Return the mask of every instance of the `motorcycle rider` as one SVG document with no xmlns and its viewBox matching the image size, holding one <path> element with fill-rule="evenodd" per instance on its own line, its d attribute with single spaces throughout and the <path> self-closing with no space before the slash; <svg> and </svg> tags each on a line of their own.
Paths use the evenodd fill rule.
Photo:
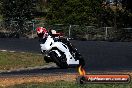
<svg viewBox="0 0 132 88">
<path fill-rule="evenodd" d="M 48 32 L 46 28 L 42 27 L 38 27 L 37 29 L 36 27 L 37 35 L 38 35 L 41 48 L 41 53 L 44 54 L 45 54 L 45 55 L 44 59 L 47 63 L 52 62 L 52 61 L 47 53 L 47 50 L 50 50 L 50 48 L 52 44 L 51 42 L 55 43 L 53 42 L 58 41 L 60 41 L 67 45 L 69 48 L 70 53 L 73 55 L 74 54 L 74 56 L 77 55 L 75 56 L 81 58 L 80 53 L 74 53 L 76 52 L 78 51 L 74 48 L 73 47 L 69 41 L 67 39 L 63 38 L 61 40 L 58 36 L 60 34 L 55 32 L 57 31 L 50 29 Z M 82 63 L 85 61 L 80 61 Z M 61 51 L 64 52 L 66 51 Z M 57 38 L 56 37 L 57 34 Z"/>
</svg>

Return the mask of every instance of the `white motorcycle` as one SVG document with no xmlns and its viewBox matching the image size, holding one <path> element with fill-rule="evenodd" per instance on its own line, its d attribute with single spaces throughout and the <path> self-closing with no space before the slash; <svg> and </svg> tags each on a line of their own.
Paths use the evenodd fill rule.
<svg viewBox="0 0 132 88">
<path fill-rule="evenodd" d="M 78 66 L 80 65 L 84 66 L 85 63 L 84 60 L 80 54 L 81 53 L 78 53 L 77 49 L 72 46 L 68 39 L 64 39 L 63 37 L 62 40 L 59 36 L 55 37 L 54 37 L 50 35 L 48 35 L 47 38 L 41 40 L 43 41 L 40 43 L 41 51 L 44 55 L 44 59 L 47 63 L 51 62 L 55 62 L 57 66 L 58 65 L 61 68 L 65 68 Z"/>
</svg>

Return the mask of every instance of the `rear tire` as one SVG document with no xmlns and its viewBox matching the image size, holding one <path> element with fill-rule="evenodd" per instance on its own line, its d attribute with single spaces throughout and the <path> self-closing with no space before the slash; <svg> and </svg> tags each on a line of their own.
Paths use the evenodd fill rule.
<svg viewBox="0 0 132 88">
<path fill-rule="evenodd" d="M 78 61 L 79 59 L 79 67 L 81 64 L 82 68 L 85 64 L 84 57 L 83 59 L 82 55 L 79 55 L 81 54 L 76 51 L 75 58 L 77 58 Z"/>
<path fill-rule="evenodd" d="M 85 63 L 84 59 L 82 58 L 80 58 L 79 61 L 79 66 L 82 65 L 80 66 L 84 67 Z"/>
<path fill-rule="evenodd" d="M 84 58 L 82 56 L 77 50 L 78 49 L 74 48 L 68 41 L 68 45 L 70 52 L 75 59 L 78 60 L 79 60 L 79 65 L 77 66 L 80 66 L 81 64 L 82 68 L 85 64 Z M 76 55 L 73 55 L 74 54 Z"/>
<path fill-rule="evenodd" d="M 52 59 L 46 56 L 44 56 L 44 59 L 46 63 L 52 62 L 54 61 L 50 60 Z"/>
<path fill-rule="evenodd" d="M 53 59 L 57 66 L 59 66 L 59 67 L 64 69 L 68 68 L 68 65 L 66 61 L 66 57 L 61 57 L 63 56 L 63 54 L 60 58 L 55 51 L 53 51 L 50 53 L 50 57 Z"/>
</svg>

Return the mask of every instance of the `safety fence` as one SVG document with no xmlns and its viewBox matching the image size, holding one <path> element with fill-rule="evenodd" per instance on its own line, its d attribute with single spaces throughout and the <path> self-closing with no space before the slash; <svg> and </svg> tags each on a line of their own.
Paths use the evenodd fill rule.
<svg viewBox="0 0 132 88">
<path fill-rule="evenodd" d="M 36 29 L 36 28 L 41 26 L 46 28 L 47 30 L 52 29 L 57 30 L 55 31 L 64 33 L 64 37 L 68 37 L 69 39 L 84 40 L 99 40 L 103 41 L 101 40 L 115 41 L 119 40 L 120 41 L 128 40 L 131 41 L 132 39 L 132 28 L 120 28 L 108 27 L 104 27 L 88 26 L 72 25 L 67 25 L 59 24 L 49 25 L 47 24 L 43 21 L 31 21 L 27 22 L 23 23 L 24 24 L 20 27 L 17 22 L 11 22 L 9 26 L 9 22 L 8 25 L 3 22 L 0 23 L 0 37 L 15 37 L 19 38 L 22 37 L 31 38 L 35 38 L 37 37 L 35 29 Z"/>
</svg>

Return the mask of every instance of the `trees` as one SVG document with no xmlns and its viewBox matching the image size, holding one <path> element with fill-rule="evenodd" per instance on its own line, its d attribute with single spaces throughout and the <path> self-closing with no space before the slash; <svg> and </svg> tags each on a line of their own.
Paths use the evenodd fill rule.
<svg viewBox="0 0 132 88">
<path fill-rule="evenodd" d="M 2 0 L 0 0 L 0 21 L 2 21 L 2 11 L 1 13 L 2 9 Z"/>
<path fill-rule="evenodd" d="M 33 18 L 33 14 L 34 10 L 33 6 L 34 8 L 34 3 L 31 2 L 34 0 L 1 0 L 2 2 L 2 13 L 4 20 L 7 24 L 6 26 L 7 26 L 11 25 L 14 20 L 18 25 L 18 28 L 17 29 L 22 32 L 23 30 L 23 25 L 25 21 L 30 20 Z"/>
<path fill-rule="evenodd" d="M 89 25 L 96 24 L 99 17 L 98 17 L 100 13 L 101 7 L 101 1 L 103 0 L 51 0 L 51 2 L 49 4 L 49 11 L 47 15 L 47 19 L 49 23 L 53 24 L 56 23 L 71 24 L 87 25 Z"/>
<path fill-rule="evenodd" d="M 30 20 L 33 16 L 33 9 L 34 11 L 33 7 L 32 0 L 3 0 L 3 4 L 1 5 L 3 5 L 3 9 L 2 12 L 5 19 L 18 21 L 23 20 Z"/>
<path fill-rule="evenodd" d="M 132 21 L 131 23 L 132 19 L 132 7 L 131 3 L 132 5 L 132 0 L 122 0 L 122 4 L 124 9 L 124 13 L 122 14 L 126 14 L 122 17 L 122 21 L 123 20 L 125 25 L 127 25 L 124 27 L 132 27 Z"/>
<path fill-rule="evenodd" d="M 39 17 L 44 17 L 46 14 L 46 21 L 51 24 L 55 24 L 59 23 L 63 24 L 67 24 L 86 25 L 93 25 L 97 24 L 100 26 L 113 26 L 114 24 L 114 17 L 115 17 L 119 18 L 118 24 L 124 24 L 123 22 L 123 19 L 130 19 L 125 16 L 127 16 L 127 12 L 123 11 L 117 11 L 116 15 L 115 12 L 110 9 L 112 8 L 108 8 L 106 9 L 102 7 L 102 3 L 104 0 L 0 0 L 1 1 L 2 1 L 2 13 L 5 21 L 9 23 L 8 24 L 13 21 L 17 21 L 20 26 L 22 26 L 22 25 L 25 21 L 30 20 L 33 18 L 34 18 L 34 13 L 38 13 L 36 15 Z M 127 8 L 131 6 L 128 2 Z M 131 2 L 131 0 L 130 0 L 126 0 L 124 1 Z M 127 21 L 124 21 L 125 22 L 127 23 Z M 121 21 L 122 23 L 120 23 Z"/>
<path fill-rule="evenodd" d="M 132 7 L 131 3 L 132 5 L 132 0 L 122 0 L 122 4 L 126 7 L 127 11 L 128 9 L 131 13 L 132 11 Z"/>
</svg>

